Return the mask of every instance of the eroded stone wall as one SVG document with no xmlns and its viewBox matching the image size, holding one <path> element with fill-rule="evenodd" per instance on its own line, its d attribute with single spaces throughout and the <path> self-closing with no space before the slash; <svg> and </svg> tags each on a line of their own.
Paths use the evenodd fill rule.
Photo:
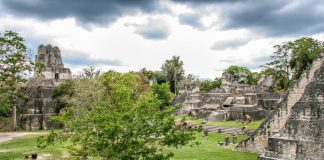
<svg viewBox="0 0 324 160">
<path fill-rule="evenodd" d="M 277 106 L 272 113 L 254 133 L 251 137 L 239 143 L 237 149 L 245 151 L 264 153 L 259 159 L 303 159 L 316 160 L 324 157 L 323 133 L 324 123 L 324 115 L 323 111 L 324 107 L 323 103 L 324 91 L 324 57 L 322 53 L 309 70 L 303 74 L 301 79 L 298 82 L 289 92 L 288 97 Z"/>
<path fill-rule="evenodd" d="M 36 63 L 41 64 L 40 72 L 35 72 L 34 78 L 29 81 L 29 92 L 31 93 L 29 97 L 29 101 L 23 106 L 23 112 L 20 116 L 20 124 L 23 129 L 29 130 L 33 130 L 48 129 L 60 127 L 60 124 L 56 124 L 49 121 L 49 117 L 57 114 L 58 110 L 56 107 L 56 101 L 53 97 L 53 93 L 54 87 L 59 85 L 68 81 L 72 78 L 70 68 L 64 68 L 64 64 L 63 64 L 60 50 L 58 47 L 54 47 L 50 45 L 40 45 L 38 48 L 38 53 L 35 59 Z"/>
</svg>

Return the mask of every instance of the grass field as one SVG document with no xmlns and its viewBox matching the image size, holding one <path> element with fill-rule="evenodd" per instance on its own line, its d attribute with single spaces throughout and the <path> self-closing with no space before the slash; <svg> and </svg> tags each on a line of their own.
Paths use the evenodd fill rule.
<svg viewBox="0 0 324 160">
<path fill-rule="evenodd" d="M 68 144 L 64 143 L 59 143 L 52 146 L 50 146 L 44 149 L 40 149 L 36 147 L 37 143 L 37 137 L 42 136 L 38 134 L 39 135 L 31 135 L 20 137 L 18 137 L 10 141 L 6 142 L 0 144 L 0 158 L 1 160 L 22 159 L 26 156 L 24 155 L 29 155 L 33 153 L 36 153 L 41 156 L 45 158 L 47 157 L 53 159 L 68 159 L 68 151 L 67 153 L 65 146 Z"/>
<path fill-rule="evenodd" d="M 168 151 L 172 151 L 175 155 L 174 160 L 256 160 L 258 156 L 259 155 L 254 153 L 238 152 L 234 150 L 235 145 L 231 145 L 226 147 L 224 146 L 220 146 L 219 147 L 218 142 L 224 142 L 224 137 L 229 136 L 231 140 L 231 135 L 215 133 L 209 133 L 209 136 L 204 138 L 201 135 L 197 136 L 197 141 L 200 142 L 200 145 L 188 146 L 181 147 L 180 149 L 166 149 L 166 153 Z M 238 141 L 242 140 L 243 138 L 247 138 L 247 136 L 238 136 Z"/>
<path fill-rule="evenodd" d="M 218 145 L 218 142 L 223 142 L 225 137 L 230 135 L 215 133 L 209 133 L 209 137 L 203 138 L 201 134 L 197 135 L 197 140 L 201 144 L 192 146 L 184 146 L 178 149 L 166 148 L 164 152 L 174 152 L 175 154 L 174 160 L 252 160 L 257 158 L 258 154 L 250 153 L 238 152 L 234 150 L 234 145 L 226 146 L 228 147 Z M 33 153 L 37 153 L 40 156 L 46 159 L 56 160 L 57 159 L 63 159 L 65 160 L 72 159 L 67 151 L 67 143 L 59 143 L 48 147 L 44 149 L 40 149 L 36 147 L 37 143 L 37 137 L 41 135 L 30 135 L 28 136 L 20 137 L 10 141 L 0 144 L 0 159 L 3 160 L 19 159 L 23 159 L 25 155 L 29 155 Z M 245 136 L 239 136 L 237 141 L 247 137 Z"/>
<path fill-rule="evenodd" d="M 235 145 L 226 146 L 219 146 L 217 142 L 223 142 L 225 137 L 227 136 L 231 137 L 231 135 L 216 133 L 212 133 L 210 132 L 208 137 L 202 138 L 202 133 L 197 135 L 197 140 L 200 144 L 191 146 L 190 145 L 184 146 L 178 149 L 170 148 L 165 148 L 164 153 L 173 152 L 174 156 L 173 160 L 252 160 L 257 158 L 258 154 L 241 152 L 238 152 L 234 150 Z M 44 134 L 30 135 L 22 137 L 15 138 L 15 139 L 4 143 L 0 143 L 0 160 L 23 159 L 25 155 L 29 155 L 33 153 L 36 153 L 44 159 L 56 160 L 57 159 L 62 159 L 66 160 L 73 159 L 69 154 L 67 150 L 68 143 L 58 143 L 54 145 L 48 147 L 44 149 L 40 149 L 36 147 L 37 143 L 37 137 L 44 135 L 49 131 L 40 131 L 41 133 L 44 132 Z M 255 129 L 259 127 L 263 120 L 257 120 L 247 125 L 243 123 L 233 121 L 213 122 L 209 122 L 204 125 L 217 126 L 223 126 L 237 128 L 242 128 L 244 125 L 251 129 Z M 199 119 L 197 120 L 193 120 L 193 124 L 200 124 L 205 119 Z M 184 118 L 189 120 L 191 118 L 187 116 L 177 116 L 176 119 Z M 247 137 L 248 136 L 238 136 L 238 142 Z M 97 158 L 91 158 L 94 159 L 99 159 Z"/>
<path fill-rule="evenodd" d="M 257 120 L 253 121 L 249 124 L 246 124 L 241 122 L 229 121 L 213 122 L 209 122 L 206 124 L 202 124 L 200 123 L 207 120 L 204 119 L 199 119 L 195 120 L 191 120 L 193 123 L 194 124 L 198 124 L 212 126 L 221 126 L 235 128 L 241 128 L 245 126 L 246 127 L 249 129 L 253 129 L 253 130 L 258 128 L 264 120 L 264 119 Z M 188 116 L 175 116 L 176 119 L 180 119 L 185 118 L 187 120 L 189 120 L 192 118 Z"/>
</svg>

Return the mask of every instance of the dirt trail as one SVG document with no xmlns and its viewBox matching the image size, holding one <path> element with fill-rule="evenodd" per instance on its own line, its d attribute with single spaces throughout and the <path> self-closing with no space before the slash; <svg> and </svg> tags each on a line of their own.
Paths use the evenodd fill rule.
<svg viewBox="0 0 324 160">
<path fill-rule="evenodd" d="M 46 132 L 0 132 L 0 144 L 4 142 L 9 141 L 17 137 L 25 136 L 27 135 L 42 134 L 46 134 Z"/>
</svg>

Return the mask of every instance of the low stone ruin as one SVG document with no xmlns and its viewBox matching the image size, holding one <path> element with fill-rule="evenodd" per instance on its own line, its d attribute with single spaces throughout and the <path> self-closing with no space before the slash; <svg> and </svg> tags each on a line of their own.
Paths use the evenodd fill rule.
<svg viewBox="0 0 324 160">
<path fill-rule="evenodd" d="M 181 109 L 176 113 L 179 115 L 188 115 L 193 111 L 198 114 L 198 118 L 205 118 L 209 121 L 241 120 L 243 116 L 247 115 L 251 116 L 253 120 L 261 119 L 266 117 L 277 104 L 282 100 L 285 95 L 281 95 L 273 92 L 274 83 L 271 77 L 262 77 L 258 83 L 258 85 L 253 85 L 241 84 L 235 81 L 233 77 L 229 74 L 225 72 L 222 76 L 222 84 L 220 88 L 211 91 L 207 93 L 200 93 L 198 86 L 187 86 L 178 92 L 182 93 L 177 97 L 175 102 L 181 104 Z"/>
<path fill-rule="evenodd" d="M 21 107 L 23 109 L 20 115 L 20 125 L 23 129 L 28 130 L 33 130 L 48 129 L 58 127 L 57 124 L 51 123 L 48 119 L 49 117 L 58 113 L 59 112 L 56 107 L 56 101 L 53 97 L 53 93 L 54 87 L 66 82 L 72 79 L 71 72 L 69 68 L 65 68 L 62 61 L 61 52 L 58 47 L 54 47 L 50 45 L 40 45 L 38 48 L 38 53 L 35 58 L 35 62 L 41 65 L 40 71 L 35 71 L 34 77 L 28 83 L 28 88 L 29 98 L 28 102 Z"/>
</svg>

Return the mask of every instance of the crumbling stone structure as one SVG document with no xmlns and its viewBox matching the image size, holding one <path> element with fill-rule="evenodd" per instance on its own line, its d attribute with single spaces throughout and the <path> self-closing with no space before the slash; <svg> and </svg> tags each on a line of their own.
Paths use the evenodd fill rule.
<svg viewBox="0 0 324 160">
<path fill-rule="evenodd" d="M 323 132 L 324 128 L 324 111 L 323 113 L 324 105 L 324 54 L 321 54 L 315 62 L 314 60 L 312 67 L 306 72 L 302 76 L 295 86 L 289 90 L 289 93 L 287 98 L 277 105 L 271 114 L 263 123 L 252 135 L 251 137 L 239 143 L 236 149 L 245 151 L 263 153 L 259 158 L 261 160 L 273 160 L 277 159 L 294 160 L 294 159 L 301 160 L 307 159 L 308 160 L 322 160 L 324 156 L 324 136 Z"/>
<path fill-rule="evenodd" d="M 34 77 L 29 82 L 29 100 L 23 108 L 22 114 L 20 116 L 20 124 L 23 129 L 28 130 L 38 130 L 42 129 L 46 130 L 54 127 L 58 127 L 56 124 L 52 123 L 48 120 L 49 117 L 58 113 L 56 106 L 56 101 L 53 97 L 53 93 L 54 87 L 66 82 L 72 79 L 71 72 L 69 68 L 65 68 L 62 61 L 61 52 L 58 47 L 54 47 L 50 45 L 40 45 L 38 48 L 38 54 L 36 55 L 35 62 L 41 65 L 40 69 L 36 71 Z"/>
<path fill-rule="evenodd" d="M 245 115 L 249 115 L 255 120 L 265 118 L 276 105 L 282 100 L 285 95 L 281 95 L 273 92 L 274 82 L 271 77 L 262 77 L 258 83 L 258 85 L 253 85 L 241 84 L 235 81 L 231 74 L 225 72 L 222 76 L 222 83 L 221 87 L 213 90 L 208 93 L 199 93 L 199 89 L 197 86 L 189 87 L 188 86 L 179 91 L 181 94 L 176 98 L 176 103 L 180 103 L 183 107 L 176 113 L 180 115 L 185 115 L 193 111 L 198 114 L 199 118 L 205 118 L 209 121 L 239 120 Z"/>
</svg>

